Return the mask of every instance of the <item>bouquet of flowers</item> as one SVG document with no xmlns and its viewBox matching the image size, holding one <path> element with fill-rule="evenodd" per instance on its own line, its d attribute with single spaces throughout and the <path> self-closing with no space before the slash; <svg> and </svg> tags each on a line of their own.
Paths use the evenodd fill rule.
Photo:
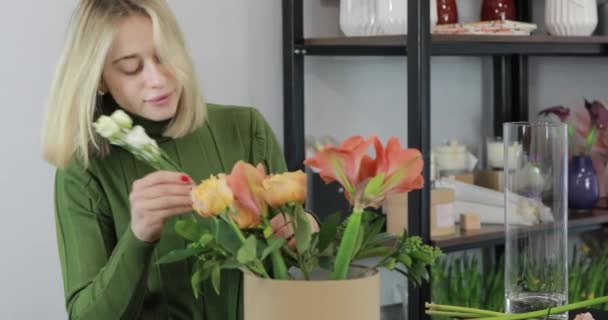
<svg viewBox="0 0 608 320">
<path fill-rule="evenodd" d="M 289 280 L 297 278 L 289 268 L 299 270 L 305 280 L 312 280 L 311 273 L 319 268 L 329 272 L 333 281 L 365 275 L 367 271 L 382 267 L 399 272 L 416 284 L 429 280 L 428 268 L 441 254 L 439 249 L 422 243 L 420 237 L 409 237 L 405 231 L 400 237 L 381 232 L 385 218 L 366 209 L 382 206 L 386 197 L 392 194 L 414 190 L 423 187 L 421 154 L 415 149 L 403 149 L 397 139 L 391 137 L 385 146 L 374 136 L 368 139 L 354 135 L 339 146 L 322 146 L 316 155 L 306 160 L 305 164 L 315 169 L 326 182 L 338 181 L 344 188 L 346 197 L 353 208 L 347 220 L 341 223 L 339 213 L 330 216 L 321 225 L 320 231 L 313 233 L 303 207 L 306 197 L 306 179 L 302 170 L 269 176 L 261 165 L 254 166 L 241 161 L 236 163 L 230 172 L 213 175 L 202 181 L 192 192 L 194 214 L 177 221 L 175 227 L 178 234 L 188 240 L 188 247 L 170 252 L 156 263 L 168 263 L 195 257 L 194 271 L 191 280 L 194 293 L 198 296 L 201 282 L 210 279 L 215 290 L 219 294 L 221 269 L 242 269 L 264 278 Z M 127 114 L 119 110 L 109 116 L 101 116 L 94 124 L 96 131 L 111 143 L 124 148 L 156 169 L 182 171 L 145 132 L 143 128 L 135 126 Z M 498 312 L 454 306 L 427 304 L 426 314 L 461 319 L 538 319 L 549 315 L 608 302 L 608 297 L 601 297 L 564 306 L 517 315 L 508 315 Z M 273 233 L 269 220 L 272 215 L 284 215 L 284 220 L 294 232 L 294 239 L 289 242 Z M 351 267 L 358 267 L 357 260 L 377 256 L 378 262 L 358 273 L 349 273 Z M 375 151 L 375 159 L 367 155 L 368 147 L 373 144 Z M 590 315 L 579 315 L 584 319 L 590 319 Z"/>
<path fill-rule="evenodd" d="M 301 274 L 304 280 L 311 280 L 314 272 L 325 270 L 333 281 L 365 275 L 369 271 L 382 267 L 399 272 L 416 284 L 429 279 L 428 268 L 441 253 L 439 249 L 422 243 L 420 237 L 409 237 L 405 231 L 398 236 L 382 232 L 385 221 L 384 217 L 370 210 L 381 206 L 389 195 L 421 188 L 424 182 L 421 174 L 423 162 L 420 152 L 414 149 L 404 149 L 396 138 L 391 138 L 384 146 L 375 135 L 368 139 L 355 135 L 338 146 L 329 145 L 321 147 L 316 154 L 305 161 L 305 165 L 315 169 L 326 182 L 338 181 L 344 188 L 345 197 L 352 206 L 352 211 L 344 222 L 338 212 L 322 221 L 319 232 L 313 232 L 303 205 L 306 199 L 306 176 L 301 170 L 279 174 L 267 174 L 261 163 L 256 166 L 242 161 L 237 162 L 230 172 L 213 175 L 202 181 L 191 192 L 194 214 L 180 218 L 175 227 L 178 234 L 188 240 L 188 247 L 170 252 L 157 263 L 169 263 L 192 257 L 196 258 L 192 280 L 193 291 L 198 295 L 201 281 L 210 279 L 216 292 L 220 287 L 220 273 L 222 269 L 242 269 L 264 278 L 289 280 L 298 278 L 295 274 Z M 181 171 L 178 165 L 166 155 L 141 127 L 133 127 L 128 115 L 119 110 L 110 116 L 102 116 L 94 124 L 96 131 L 111 143 L 122 147 L 157 169 Z M 283 215 L 283 220 L 293 232 L 293 239 L 288 241 L 274 233 L 269 219 L 276 215 Z M 377 256 L 375 265 L 358 269 L 357 260 Z M 372 143 L 375 150 L 375 159 L 366 154 Z"/>
</svg>

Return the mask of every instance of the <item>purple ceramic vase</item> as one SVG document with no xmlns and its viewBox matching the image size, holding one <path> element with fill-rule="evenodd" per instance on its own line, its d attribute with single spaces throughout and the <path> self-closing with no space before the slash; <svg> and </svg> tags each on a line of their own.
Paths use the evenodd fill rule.
<svg viewBox="0 0 608 320">
<path fill-rule="evenodd" d="M 575 156 L 570 160 L 568 178 L 568 206 L 570 209 L 581 210 L 588 210 L 592 209 L 596 206 L 599 199 L 599 184 L 598 177 L 594 168 L 592 158 L 583 154 L 582 156 Z"/>
</svg>

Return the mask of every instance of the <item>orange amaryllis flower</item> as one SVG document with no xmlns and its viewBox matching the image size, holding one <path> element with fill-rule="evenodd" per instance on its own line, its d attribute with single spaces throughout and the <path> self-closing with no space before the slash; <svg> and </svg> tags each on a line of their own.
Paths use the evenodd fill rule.
<svg viewBox="0 0 608 320">
<path fill-rule="evenodd" d="M 362 179 L 369 179 L 365 185 L 362 196 L 361 205 L 366 206 L 379 207 L 388 195 L 398 193 L 404 193 L 415 189 L 419 189 L 423 187 L 424 181 L 422 174 L 423 164 L 423 159 L 421 153 L 415 149 L 404 149 L 398 139 L 393 137 L 389 139 L 385 148 L 382 144 L 375 136 L 373 139 L 376 153 L 376 157 L 375 161 L 365 160 L 367 164 L 360 174 Z"/>
<path fill-rule="evenodd" d="M 265 200 L 272 208 L 278 208 L 288 203 L 299 203 L 301 204 L 305 202 L 307 189 L 306 175 L 302 170 L 291 172 L 287 172 L 282 174 L 278 174 L 267 177 L 263 182 L 263 184 L 265 191 Z"/>
<path fill-rule="evenodd" d="M 304 164 L 319 171 L 320 176 L 326 184 L 337 180 L 345 189 L 345 193 L 348 200 L 351 202 L 360 181 L 359 174 L 363 160 L 373 139 L 366 140 L 361 136 L 354 136 L 349 138 L 339 146 L 335 146 L 329 145 L 324 147 L 313 156 L 305 160 Z"/>
<path fill-rule="evenodd" d="M 208 217 L 215 216 L 225 211 L 229 207 L 231 206 L 234 200 L 232 191 L 227 184 L 225 174 L 220 174 L 216 176 L 212 175 L 191 191 L 191 196 L 193 203 L 193 209 L 203 217 Z"/>
<path fill-rule="evenodd" d="M 256 167 L 243 161 L 239 161 L 234 165 L 230 174 L 227 179 L 227 183 L 234 195 L 235 201 L 234 207 L 237 211 L 232 213 L 232 217 L 240 228 L 247 228 L 256 227 L 261 222 L 261 216 L 267 215 L 267 205 L 264 199 L 264 193 L 263 182 L 266 177 L 264 167 L 260 164 Z"/>
</svg>

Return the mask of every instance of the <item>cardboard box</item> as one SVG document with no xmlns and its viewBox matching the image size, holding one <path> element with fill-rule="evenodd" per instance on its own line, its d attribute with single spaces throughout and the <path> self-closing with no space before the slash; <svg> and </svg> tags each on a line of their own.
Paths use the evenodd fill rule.
<svg viewBox="0 0 608 320">
<path fill-rule="evenodd" d="M 465 232 L 468 231 L 472 231 L 481 229 L 480 216 L 479 214 L 475 213 L 464 213 L 460 215 L 460 224 L 461 230 Z"/>
<path fill-rule="evenodd" d="M 387 222 L 387 233 L 395 235 L 401 235 L 404 229 L 407 229 L 408 224 L 408 194 L 406 193 L 404 194 L 397 194 L 388 196 L 383 209 L 386 215 Z"/>
<path fill-rule="evenodd" d="M 478 171 L 475 175 L 475 184 L 480 186 L 499 191 L 504 191 L 504 171 L 488 170 Z"/>
<path fill-rule="evenodd" d="M 454 207 L 455 195 L 453 189 L 443 188 L 431 189 L 431 206 L 430 210 L 431 236 L 443 236 L 456 233 L 455 220 L 456 215 Z M 383 209 L 387 218 L 387 232 L 394 235 L 401 235 L 404 229 L 408 228 L 408 194 L 399 194 L 389 196 L 386 201 Z"/>
<path fill-rule="evenodd" d="M 475 179 L 475 175 L 472 173 L 467 173 L 463 174 L 449 175 L 448 178 L 456 180 L 461 182 L 470 184 L 474 184 Z"/>
<path fill-rule="evenodd" d="M 456 233 L 455 222 L 455 210 L 454 208 L 455 194 L 453 189 L 445 188 L 438 188 L 431 190 L 431 207 L 430 211 L 431 217 L 431 237 L 452 235 Z"/>
</svg>

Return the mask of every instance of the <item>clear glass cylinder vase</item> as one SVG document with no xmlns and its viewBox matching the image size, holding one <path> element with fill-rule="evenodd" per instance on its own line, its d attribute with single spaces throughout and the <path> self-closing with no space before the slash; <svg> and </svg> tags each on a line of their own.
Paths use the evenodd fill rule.
<svg viewBox="0 0 608 320">
<path fill-rule="evenodd" d="M 506 123 L 503 128 L 504 150 L 506 244 L 505 249 L 505 300 L 507 313 L 514 314 L 550 308 L 567 304 L 568 281 L 567 272 L 567 180 L 567 129 L 564 123 L 525 123 Z M 567 319 L 567 314 L 552 317 L 547 319 Z"/>
</svg>

